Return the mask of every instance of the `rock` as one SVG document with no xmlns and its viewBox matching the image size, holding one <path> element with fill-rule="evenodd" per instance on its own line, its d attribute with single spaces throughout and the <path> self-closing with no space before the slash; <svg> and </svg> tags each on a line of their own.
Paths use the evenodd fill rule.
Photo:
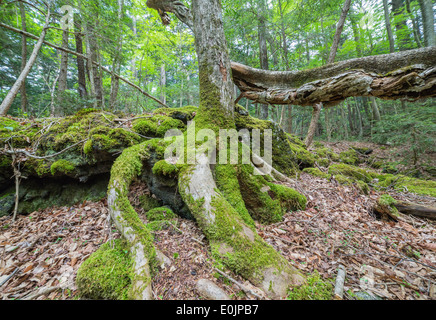
<svg viewBox="0 0 436 320">
<path fill-rule="evenodd" d="M 219 287 L 213 282 L 209 280 L 205 279 L 199 279 L 196 284 L 196 288 L 200 295 L 205 298 L 209 300 L 231 300 L 229 296 Z"/>
<path fill-rule="evenodd" d="M 171 266 L 172 262 L 170 259 L 159 250 L 156 249 L 156 259 L 161 269 L 165 269 L 167 267 Z"/>
<path fill-rule="evenodd" d="M 384 300 L 376 295 L 370 294 L 366 292 L 360 291 L 353 294 L 360 300 Z"/>
</svg>

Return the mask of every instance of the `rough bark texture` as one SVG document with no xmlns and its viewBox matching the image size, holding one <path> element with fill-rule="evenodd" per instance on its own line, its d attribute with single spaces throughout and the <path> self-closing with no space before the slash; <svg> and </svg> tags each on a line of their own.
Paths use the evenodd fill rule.
<svg viewBox="0 0 436 320">
<path fill-rule="evenodd" d="M 85 63 L 84 58 L 78 55 L 76 58 L 77 67 L 78 73 L 78 91 L 81 98 L 86 98 L 88 94 L 87 92 L 86 83 Z M 82 34 L 79 33 L 82 32 L 81 23 L 80 19 L 78 19 L 76 14 L 75 24 L 76 24 L 75 32 L 76 31 L 75 35 L 76 51 L 81 55 L 83 55 L 83 45 Z"/>
<path fill-rule="evenodd" d="M 306 136 L 305 141 L 305 145 L 308 147 L 312 144 L 313 138 L 315 134 L 316 130 L 319 120 L 322 107 L 322 104 L 314 104 L 313 107 L 312 117 L 311 120 L 307 135 Z"/>
<path fill-rule="evenodd" d="M 23 71 L 26 65 L 27 59 L 27 39 L 25 35 L 22 35 L 22 41 L 21 68 L 21 72 Z M 21 108 L 23 112 L 27 112 L 27 99 L 26 86 L 26 82 L 25 80 L 21 88 Z M 21 1 L 19 4 L 20 10 L 22 29 L 23 31 L 27 31 L 26 22 L 26 16 L 24 8 L 24 5 Z"/>
<path fill-rule="evenodd" d="M 314 69 L 302 71 L 268 71 L 256 69 L 234 62 L 232 64 L 233 77 L 244 97 L 259 102 L 275 104 L 292 104 L 304 106 L 308 106 L 322 101 L 325 106 L 335 105 L 339 102 L 351 96 L 372 96 L 384 99 L 398 99 L 402 98 L 412 101 L 423 98 L 436 96 L 436 47 L 431 47 L 406 51 L 398 53 L 353 59 L 328 65 Z"/>
</svg>

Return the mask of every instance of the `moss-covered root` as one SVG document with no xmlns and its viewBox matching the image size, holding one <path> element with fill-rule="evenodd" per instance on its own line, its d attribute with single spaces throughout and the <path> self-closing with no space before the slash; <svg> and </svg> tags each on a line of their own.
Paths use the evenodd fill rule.
<svg viewBox="0 0 436 320">
<path fill-rule="evenodd" d="M 117 228 L 130 245 L 130 250 L 133 261 L 133 273 L 132 286 L 129 295 L 129 299 L 142 300 L 152 300 L 150 268 L 150 262 L 156 255 L 152 236 L 140 219 L 128 200 L 128 189 L 134 177 L 140 174 L 142 167 L 142 161 L 148 156 L 147 151 L 147 142 L 124 150 L 121 156 L 117 159 L 112 168 L 111 173 L 111 178 L 108 190 L 108 201 L 109 211 L 112 219 Z"/>
<path fill-rule="evenodd" d="M 197 164 L 183 169 L 179 176 L 179 190 L 182 197 L 196 219 L 200 227 L 207 237 L 210 243 L 213 256 L 230 269 L 244 277 L 263 289 L 271 298 L 278 298 L 286 296 L 287 289 L 291 286 L 298 285 L 305 281 L 303 276 L 257 234 L 252 227 L 245 223 L 240 213 L 227 201 L 227 197 L 220 192 L 214 180 L 213 174 L 209 165 L 200 159 Z"/>
</svg>

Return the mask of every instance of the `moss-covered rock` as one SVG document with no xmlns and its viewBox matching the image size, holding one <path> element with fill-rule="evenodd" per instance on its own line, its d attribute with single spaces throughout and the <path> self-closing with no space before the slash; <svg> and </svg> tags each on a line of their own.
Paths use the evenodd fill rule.
<svg viewBox="0 0 436 320">
<path fill-rule="evenodd" d="M 125 300 L 129 299 L 129 292 L 131 288 L 133 274 L 132 269 L 133 264 L 130 255 L 128 246 L 124 240 L 114 240 L 104 244 L 86 260 L 82 264 L 78 270 L 76 278 L 76 284 L 81 297 L 100 300 L 104 299 L 109 300 Z"/>
<path fill-rule="evenodd" d="M 342 175 L 347 177 L 352 178 L 355 180 L 360 180 L 366 183 L 370 182 L 375 178 L 379 177 L 379 174 L 376 173 L 365 169 L 354 166 L 343 164 L 334 164 L 336 165 L 331 165 L 328 172 L 336 176 L 338 175 Z"/>
</svg>

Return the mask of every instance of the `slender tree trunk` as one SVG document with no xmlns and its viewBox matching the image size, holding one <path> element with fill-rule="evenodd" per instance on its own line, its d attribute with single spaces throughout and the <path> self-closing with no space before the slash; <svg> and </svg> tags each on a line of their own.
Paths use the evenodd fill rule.
<svg viewBox="0 0 436 320">
<path fill-rule="evenodd" d="M 266 40 L 267 36 L 266 23 L 266 19 L 264 15 L 266 15 L 266 5 L 264 1 L 265 0 L 261 0 L 258 15 L 258 32 L 259 50 L 260 64 L 260 68 L 264 70 L 268 70 L 269 68 L 268 57 L 267 44 Z M 269 106 L 266 104 L 261 104 L 260 109 L 261 107 L 260 119 L 268 119 L 269 111 Z"/>
<path fill-rule="evenodd" d="M 24 68 L 14 84 L 2 102 L 0 106 L 0 116 L 6 115 L 14 100 L 19 91 L 22 87 L 24 83 L 26 78 L 31 70 L 31 69 L 35 62 L 39 52 L 42 46 L 45 36 L 47 32 L 50 20 L 50 8 L 47 8 L 47 14 L 45 24 L 43 27 L 41 34 L 38 41 L 35 45 L 31 54 Z"/>
<path fill-rule="evenodd" d="M 313 109 L 312 116 L 307 135 L 304 142 L 308 148 L 312 144 L 313 140 L 316 130 L 320 116 L 321 111 L 322 107 L 322 104 L 314 104 Z"/>
<path fill-rule="evenodd" d="M 87 98 L 88 92 L 87 93 L 86 80 L 85 63 L 83 57 L 77 56 L 76 61 L 78 73 L 78 90 L 79 96 L 83 99 Z M 82 32 L 81 21 L 77 14 L 75 17 L 75 31 L 76 31 L 75 35 L 76 51 L 81 55 L 83 55 L 83 41 L 81 33 Z"/>
<path fill-rule="evenodd" d="M 163 63 L 161 64 L 160 75 L 160 91 L 161 89 L 160 101 L 165 104 L 166 104 L 166 75 L 165 64 Z"/>
<path fill-rule="evenodd" d="M 344 110 L 344 106 L 342 104 L 340 107 L 340 112 L 342 120 L 342 127 L 344 132 L 345 138 L 345 140 L 348 140 L 349 138 L 348 128 L 347 124 L 346 117 Z"/>
<path fill-rule="evenodd" d="M 381 118 L 379 108 L 377 103 L 375 97 L 370 97 L 372 109 L 373 111 L 373 120 L 377 122 L 381 120 Z"/>
<path fill-rule="evenodd" d="M 395 51 L 395 46 L 393 34 L 390 19 L 390 13 L 387 0 L 383 0 L 384 13 L 386 29 L 387 30 L 388 38 L 390 49 L 390 53 L 396 52 Z"/>
<path fill-rule="evenodd" d="M 292 113 L 293 107 L 292 105 L 287 105 L 288 115 L 287 113 L 286 130 L 289 134 L 292 134 L 292 127 L 293 117 Z"/>
<path fill-rule="evenodd" d="M 93 92 L 95 96 L 96 102 L 96 106 L 103 107 L 103 90 L 101 74 L 99 68 L 91 62 L 99 62 L 98 56 L 99 56 L 98 49 L 99 51 L 97 40 L 97 36 L 94 23 L 88 22 L 87 31 L 87 35 L 88 49 L 90 60 L 88 61 L 88 65 L 90 73 L 90 80 L 92 77 L 91 83 L 93 86 Z"/>
<path fill-rule="evenodd" d="M 328 108 L 327 108 L 323 110 L 325 110 L 325 121 L 326 129 L 327 141 L 330 142 L 331 138 L 331 126 L 329 110 Z"/>
<path fill-rule="evenodd" d="M 22 42 L 21 63 L 21 72 L 23 71 L 26 65 L 27 59 L 27 37 L 24 35 L 22 35 Z M 26 84 L 26 80 L 24 80 L 23 84 L 20 91 L 21 93 L 21 109 L 23 113 L 27 112 L 27 108 L 28 100 L 27 102 Z M 23 2 L 19 2 L 19 4 L 21 19 L 22 30 L 25 32 L 27 31 L 26 22 L 26 15 Z"/>
<path fill-rule="evenodd" d="M 410 0 L 406 0 L 406 9 L 409 17 L 412 22 L 413 31 L 413 35 L 416 43 L 418 47 L 422 47 L 422 44 L 420 40 L 419 30 L 415 17 L 412 12 L 410 4 Z"/>
<path fill-rule="evenodd" d="M 434 28 L 435 24 L 435 20 L 434 16 L 432 0 L 418 0 L 421 9 L 422 15 L 424 34 L 424 38 L 425 46 L 435 46 L 436 44 L 436 36 Z"/>
<path fill-rule="evenodd" d="M 63 105 L 64 95 L 67 88 L 67 79 L 68 59 L 68 55 L 65 51 L 61 51 L 61 57 L 59 73 L 58 84 L 58 99 L 57 97 L 58 105 L 58 112 L 59 110 L 60 112 L 59 107 L 63 107 Z M 62 48 L 68 49 L 69 35 L 69 34 L 68 30 L 64 30 L 62 34 Z M 52 114 L 52 116 L 56 115 L 56 113 Z M 55 107 L 55 112 L 56 112 L 56 108 Z"/>
<path fill-rule="evenodd" d="M 349 10 L 351 5 L 351 0 L 345 0 L 340 18 L 337 25 L 335 34 L 332 45 L 330 51 L 329 57 L 327 63 L 334 63 L 336 54 L 338 49 L 340 39 L 343 29 L 344 24 Z"/>
<path fill-rule="evenodd" d="M 111 109 L 114 110 L 118 94 L 119 88 L 119 78 L 114 74 L 120 74 L 121 62 L 121 54 L 123 38 L 122 26 L 122 22 L 124 6 L 124 0 L 118 0 L 118 26 L 119 30 L 116 48 L 115 57 L 114 57 L 112 69 L 114 73 L 111 77 L 111 83 L 110 100 L 109 104 Z"/>
</svg>

